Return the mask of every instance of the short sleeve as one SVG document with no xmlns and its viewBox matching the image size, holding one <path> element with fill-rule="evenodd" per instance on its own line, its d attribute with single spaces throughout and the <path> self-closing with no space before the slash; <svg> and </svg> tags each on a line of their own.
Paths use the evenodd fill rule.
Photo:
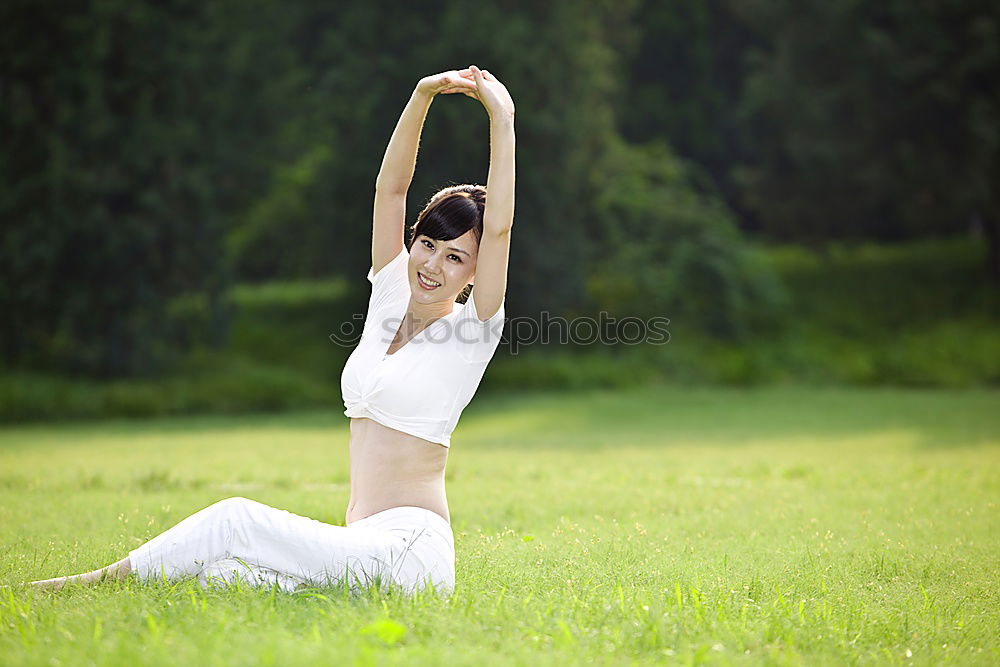
<svg viewBox="0 0 1000 667">
<path fill-rule="evenodd" d="M 485 321 L 480 320 L 477 311 L 475 301 L 475 288 L 474 286 L 468 300 L 456 322 L 456 337 L 462 357 L 468 362 L 478 362 L 489 361 L 492 357 L 502 338 L 503 329 L 505 320 L 505 298 L 495 314 Z"/>
<path fill-rule="evenodd" d="M 373 313 L 389 304 L 404 298 L 408 299 L 410 290 L 407 274 L 409 255 L 404 246 L 396 257 L 383 267 L 375 274 L 373 265 L 368 272 L 367 279 L 372 285 L 372 291 L 369 303 L 369 314 Z"/>
</svg>

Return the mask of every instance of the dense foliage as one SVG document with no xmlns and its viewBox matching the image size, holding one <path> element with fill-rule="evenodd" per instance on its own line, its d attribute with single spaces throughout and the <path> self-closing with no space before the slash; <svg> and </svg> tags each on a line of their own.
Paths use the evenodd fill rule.
<svg viewBox="0 0 1000 667">
<path fill-rule="evenodd" d="M 640 0 L 536 3 L 377 3 L 173 2 L 150 4 L 113 0 L 75 5 L 11 0 L 0 8 L 0 294 L 3 366 L 118 377 L 167 371 L 193 346 L 231 346 L 234 311 L 224 294 L 233 281 L 362 277 L 367 270 L 373 183 L 394 122 L 419 77 L 476 62 L 503 78 L 517 101 L 518 185 L 508 315 L 614 313 L 669 317 L 688 330 L 735 342 L 774 327 L 788 303 L 786 289 L 746 245 L 746 231 L 819 245 L 831 238 L 903 239 L 962 229 L 975 218 L 996 247 L 998 160 L 998 8 L 992 3 L 890 3 L 691 0 L 666 4 Z M 468 97 L 435 99 L 425 125 L 409 209 L 412 215 L 435 190 L 451 182 L 486 182 L 489 152 L 487 117 Z M 347 310 L 362 308 L 365 294 L 357 289 Z"/>
</svg>

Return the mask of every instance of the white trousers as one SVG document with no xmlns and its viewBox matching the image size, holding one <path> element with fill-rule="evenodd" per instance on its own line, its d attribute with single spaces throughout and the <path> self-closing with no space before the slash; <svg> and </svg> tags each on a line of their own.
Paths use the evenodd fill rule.
<svg viewBox="0 0 1000 667">
<path fill-rule="evenodd" d="M 375 583 L 381 588 L 396 584 L 409 594 L 433 585 L 435 592 L 451 595 L 455 585 L 455 556 L 453 531 L 448 521 L 431 510 L 410 505 L 391 508 L 344 526 L 328 524 L 241 497 L 230 497 L 203 509 L 128 553 L 132 570 L 142 582 L 154 578 L 172 579 L 194 574 L 204 588 L 212 580 L 230 583 L 240 580 L 252 586 L 275 584 L 288 592 L 304 585 L 346 585 L 354 591 Z"/>
</svg>

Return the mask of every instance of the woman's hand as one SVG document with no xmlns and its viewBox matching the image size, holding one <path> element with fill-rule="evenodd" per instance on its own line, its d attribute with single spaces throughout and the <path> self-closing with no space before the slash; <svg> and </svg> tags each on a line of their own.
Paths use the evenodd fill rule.
<svg viewBox="0 0 1000 667">
<path fill-rule="evenodd" d="M 494 76 L 487 70 L 480 70 L 475 64 L 458 72 L 464 79 L 473 81 L 476 86 L 476 96 L 486 108 L 491 118 L 513 117 L 515 112 L 514 103 L 506 87 Z"/>
<path fill-rule="evenodd" d="M 470 77 L 464 77 L 456 70 L 449 71 L 425 77 L 418 82 L 417 87 L 418 91 L 432 97 L 438 94 L 462 93 L 474 99 L 479 99 L 476 94 L 476 82 Z"/>
</svg>

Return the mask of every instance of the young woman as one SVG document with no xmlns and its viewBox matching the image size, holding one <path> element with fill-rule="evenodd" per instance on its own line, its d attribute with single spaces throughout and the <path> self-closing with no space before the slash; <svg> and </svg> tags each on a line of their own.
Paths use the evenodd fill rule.
<svg viewBox="0 0 1000 667">
<path fill-rule="evenodd" d="M 252 585 L 275 583 L 289 591 L 311 584 L 397 585 L 409 593 L 428 587 L 450 596 L 455 587 L 454 540 L 445 493 L 444 475 L 451 434 L 464 407 L 470 402 L 497 347 L 503 325 L 510 233 L 513 221 L 515 170 L 514 104 L 505 86 L 487 71 L 472 67 L 421 78 L 400 118 L 390 140 L 376 185 L 372 241 L 371 296 L 362 338 L 345 365 L 341 380 L 346 415 L 350 417 L 350 499 L 344 526 L 328 524 L 238 496 L 222 500 L 190 516 L 107 567 L 83 574 L 31 582 L 41 588 L 59 589 L 67 583 L 92 583 L 136 574 L 140 580 L 196 575 L 203 584 L 214 577 L 229 583 L 239 578 Z M 473 185 L 450 186 L 433 195 L 413 226 L 409 247 L 404 246 L 405 202 L 414 167 L 423 122 L 434 96 L 459 92 L 480 101 L 489 113 L 491 138 L 488 205 L 484 187 Z"/>
</svg>

